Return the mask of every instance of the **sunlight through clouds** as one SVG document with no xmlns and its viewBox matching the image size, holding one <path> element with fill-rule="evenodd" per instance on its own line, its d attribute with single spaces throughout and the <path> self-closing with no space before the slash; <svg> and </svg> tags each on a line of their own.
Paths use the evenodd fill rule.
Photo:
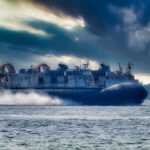
<svg viewBox="0 0 150 150">
<path fill-rule="evenodd" d="M 54 24 L 62 28 L 69 30 L 71 30 L 77 26 L 84 27 L 85 25 L 84 21 L 82 17 L 77 18 L 73 18 L 69 16 L 67 16 L 61 13 L 60 12 L 58 16 L 54 13 L 44 9 L 44 8 L 39 6 L 39 7 L 36 6 L 31 3 L 28 2 L 30 1 L 20 3 L 16 6 L 17 5 L 10 5 L 12 4 L 7 2 L 9 1 L 0 1 L 0 11 L 1 9 L 0 16 L 0 27 L 4 27 L 9 29 L 12 30 L 16 30 L 20 31 L 20 30 L 29 32 L 34 34 L 45 35 L 47 34 L 43 31 L 30 27 L 24 23 L 31 20 L 32 21 L 37 20 L 44 21 L 49 23 Z"/>
<path fill-rule="evenodd" d="M 135 74 L 135 78 L 140 80 L 143 84 L 150 84 L 150 74 L 143 74 L 137 73 L 139 74 Z"/>
<path fill-rule="evenodd" d="M 83 67 L 83 63 L 84 64 L 88 62 L 89 62 L 89 68 L 94 69 L 98 69 L 99 67 L 99 63 L 96 61 L 89 59 L 85 58 L 81 58 L 73 56 L 63 55 L 60 56 L 49 54 L 45 55 L 42 56 L 40 55 L 35 55 L 32 60 L 33 60 L 35 64 L 35 62 L 40 63 L 47 63 L 52 69 L 56 69 L 57 68 L 59 63 L 63 63 L 69 65 L 70 68 L 75 68 L 75 66 L 78 66 Z"/>
</svg>

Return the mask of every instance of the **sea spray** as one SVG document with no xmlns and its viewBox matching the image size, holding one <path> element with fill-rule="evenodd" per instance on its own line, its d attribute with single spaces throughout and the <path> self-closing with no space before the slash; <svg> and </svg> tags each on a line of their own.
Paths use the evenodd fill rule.
<svg viewBox="0 0 150 150">
<path fill-rule="evenodd" d="M 62 100 L 58 98 L 49 96 L 50 95 L 41 94 L 41 93 L 39 94 L 34 92 L 24 93 L 20 93 L 4 92 L 0 92 L 0 105 L 64 105 Z"/>
</svg>

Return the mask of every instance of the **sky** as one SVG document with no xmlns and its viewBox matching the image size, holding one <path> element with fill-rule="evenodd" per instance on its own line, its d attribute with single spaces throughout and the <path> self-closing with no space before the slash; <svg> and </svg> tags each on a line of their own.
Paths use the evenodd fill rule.
<svg viewBox="0 0 150 150">
<path fill-rule="evenodd" d="M 1 64 L 9 62 L 15 65 L 17 68 L 28 67 L 34 64 L 45 63 L 49 64 L 51 68 L 56 68 L 58 63 L 62 62 L 68 64 L 72 67 L 76 65 L 80 65 L 88 61 L 90 62 L 90 67 L 94 69 L 98 68 L 100 63 L 104 62 L 112 66 L 112 69 L 117 69 L 119 61 L 121 63 L 125 72 L 128 61 L 134 64 L 133 71 L 135 74 L 136 78 L 140 79 L 144 84 L 150 83 L 150 31 L 150 0 L 72 0 L 0 0 L 0 62 Z"/>
</svg>

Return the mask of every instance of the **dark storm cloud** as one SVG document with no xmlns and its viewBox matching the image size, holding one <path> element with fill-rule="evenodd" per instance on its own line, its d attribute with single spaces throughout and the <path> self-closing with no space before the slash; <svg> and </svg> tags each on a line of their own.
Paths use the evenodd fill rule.
<svg viewBox="0 0 150 150">
<path fill-rule="evenodd" d="M 47 33 L 47 36 L 43 36 L 32 34 L 27 32 L 19 31 L 12 31 L 7 29 L 1 28 L 0 31 L 0 43 L 7 46 L 14 51 L 16 50 L 32 52 L 32 53 L 47 54 L 49 53 L 63 55 L 74 55 L 80 57 L 85 57 L 94 59 L 100 61 L 105 61 L 109 63 L 116 63 L 120 62 L 124 63 L 130 62 L 134 63 L 137 72 L 146 72 L 150 73 L 149 67 L 150 61 L 150 54 L 149 50 L 150 46 L 149 42 L 150 40 L 149 26 L 150 12 L 150 1 L 146 0 L 140 1 L 142 0 L 30 0 L 36 4 L 39 4 L 49 9 L 58 15 L 60 11 L 61 12 L 70 16 L 77 18 L 82 17 L 84 20 L 86 25 L 85 28 L 76 28 L 72 31 L 68 31 L 58 27 L 57 25 L 51 24 L 40 20 L 28 21 L 24 22 L 24 24 L 33 28 L 41 30 Z M 141 34 L 143 38 L 139 38 Z"/>
<path fill-rule="evenodd" d="M 101 62 L 103 61 L 111 64 L 113 62 L 118 63 L 119 61 L 124 62 L 129 61 L 134 59 L 133 54 L 134 56 L 134 52 L 132 51 L 133 55 L 129 54 L 128 59 L 126 57 L 122 57 L 122 52 L 118 51 L 116 54 L 115 52 L 110 50 L 112 46 L 112 45 L 107 43 L 110 39 L 109 40 L 106 36 L 105 38 L 101 40 L 98 38 L 92 35 L 85 30 L 78 28 L 74 29 L 74 32 L 69 32 L 71 31 L 64 30 L 52 24 L 51 24 L 37 20 L 35 21 L 31 21 L 25 22 L 23 23 L 34 28 L 38 30 L 41 30 L 47 33 L 47 36 L 45 36 L 35 35 L 28 32 L 18 31 L 14 31 L 2 28 L 0 30 L 0 43 L 7 46 L 4 48 L 5 51 L 6 47 L 7 47 L 7 52 L 9 49 L 9 54 L 11 54 L 9 57 L 15 57 L 16 53 L 20 52 L 19 53 L 19 54 L 22 58 L 23 59 L 27 59 L 22 57 L 26 55 L 26 54 L 30 56 L 30 55 L 39 54 L 43 55 L 46 54 L 69 55 L 74 55 L 80 57 L 94 59 Z M 1 46 L 1 53 L 3 53 L 3 48 Z M 140 58 L 141 56 L 140 54 L 138 57 Z M 114 46 L 115 48 L 115 44 L 114 42 Z M 14 55 L 12 55 L 13 53 L 14 51 Z M 8 58 L 5 60 L 9 59 L 11 58 Z M 136 56 L 135 58 L 137 58 L 137 55 Z M 75 39 L 78 38 L 77 40 Z M 105 46 L 108 45 L 107 47 Z M 22 54 L 24 53 L 25 55 Z"/>
<path fill-rule="evenodd" d="M 46 7 L 55 12 L 61 11 L 66 14 L 77 18 L 81 16 L 85 21 L 86 25 L 86 29 L 97 36 L 100 40 L 98 45 L 103 45 L 103 49 L 104 53 L 110 56 L 110 58 L 118 59 L 118 61 L 122 61 L 124 62 L 131 61 L 137 65 L 137 70 L 145 72 L 150 72 L 148 65 L 150 62 L 149 56 L 150 54 L 149 50 L 150 46 L 148 41 L 150 40 L 150 34 L 147 30 L 149 22 L 150 16 L 150 1 L 148 0 L 117 0 L 49 0 L 51 1 L 45 0 L 32 0 L 33 2 L 38 3 Z M 132 23 L 132 19 L 128 13 L 133 13 L 131 12 L 127 12 L 129 9 L 134 12 L 138 20 Z M 98 55 L 103 51 L 97 49 L 94 54 L 96 59 Z M 136 33 L 143 36 L 143 38 L 137 37 Z M 129 19 L 129 22 L 124 22 L 124 17 L 126 17 L 126 20 Z M 119 28 L 117 31 L 117 27 Z"/>
<path fill-rule="evenodd" d="M 27 32 L 21 31 L 15 31 L 7 29 L 1 28 L 0 29 L 0 43 L 2 43 L 6 45 L 11 45 L 15 47 L 17 46 L 19 47 L 34 48 L 37 46 L 40 48 L 44 47 L 45 45 L 46 47 L 46 43 L 48 43 L 47 39 L 43 37 L 37 36 Z M 40 45 L 39 43 L 40 41 Z"/>
<path fill-rule="evenodd" d="M 112 13 L 109 9 L 110 6 L 114 6 L 117 8 L 122 8 L 129 7 L 135 5 L 136 5 L 137 9 L 142 5 L 140 0 L 96 0 L 32 0 L 33 2 L 42 4 L 43 5 L 46 7 L 48 7 L 52 10 L 53 9 L 57 14 L 57 11 L 62 11 L 65 13 L 74 17 L 77 17 L 82 16 L 86 22 L 87 28 L 95 34 L 102 35 L 109 32 L 113 29 L 120 20 L 120 19 L 117 14 Z M 143 0 L 146 1 L 148 3 L 150 3 L 148 0 Z M 143 6 L 146 7 L 148 6 Z"/>
<path fill-rule="evenodd" d="M 108 10 L 108 4 L 109 4 L 107 0 L 106 1 L 94 0 L 72 0 L 50 0 L 52 1 L 44 0 L 32 0 L 36 3 L 40 3 L 46 6 L 46 7 L 50 7 L 50 9 L 53 9 L 57 14 L 57 11 L 62 11 L 74 17 L 78 17 L 82 16 L 86 22 L 86 25 L 88 29 L 97 34 L 102 34 L 109 30 L 109 26 L 110 22 L 112 27 L 116 22 L 118 18 L 110 12 Z"/>
<path fill-rule="evenodd" d="M 95 54 L 97 51 L 97 49 L 101 50 L 102 49 L 99 45 L 99 40 L 95 37 L 84 31 L 79 28 L 77 28 L 72 32 L 63 29 L 58 27 L 55 25 L 45 22 L 37 20 L 35 21 L 31 21 L 25 22 L 23 23 L 34 28 L 38 30 L 42 30 L 48 34 L 46 36 L 34 34 L 28 33 L 30 32 L 20 31 L 15 31 L 7 29 L 1 28 L 0 29 L 0 43 L 7 46 L 7 48 L 8 48 L 15 52 L 20 51 L 29 52 L 41 54 L 48 54 L 69 55 L 75 55 L 80 57 L 95 58 Z M 105 54 L 102 50 L 100 54 L 104 54 L 98 56 L 97 59 L 105 56 Z M 1 53 L 3 49 L 4 48 L 1 48 Z"/>
</svg>

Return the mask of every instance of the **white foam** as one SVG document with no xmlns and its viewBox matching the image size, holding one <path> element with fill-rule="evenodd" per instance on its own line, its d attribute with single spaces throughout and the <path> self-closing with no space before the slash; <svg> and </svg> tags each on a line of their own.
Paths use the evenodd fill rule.
<svg viewBox="0 0 150 150">
<path fill-rule="evenodd" d="M 18 93 L 4 92 L 0 92 L 0 105 L 62 105 L 63 103 L 63 101 L 62 100 L 58 98 L 54 98 L 47 95 L 40 94 L 34 93 L 36 92 L 32 92 L 25 94 L 27 93 Z"/>
</svg>

